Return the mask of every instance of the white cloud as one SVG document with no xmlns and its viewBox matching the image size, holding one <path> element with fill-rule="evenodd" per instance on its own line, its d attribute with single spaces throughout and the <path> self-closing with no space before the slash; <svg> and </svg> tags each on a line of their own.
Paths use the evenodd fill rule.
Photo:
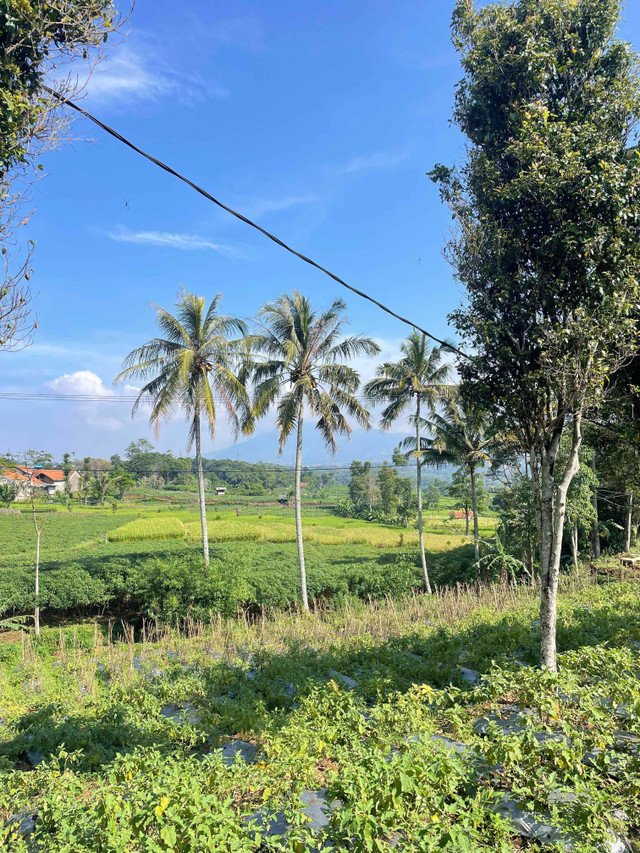
<svg viewBox="0 0 640 853">
<path fill-rule="evenodd" d="M 96 66 L 85 84 L 85 90 L 91 100 L 105 102 L 129 103 L 139 101 L 153 101 L 169 96 L 188 102 L 206 97 L 227 98 L 230 92 L 224 87 L 209 80 L 205 83 L 194 76 L 182 74 L 165 66 L 153 52 L 148 49 L 135 51 L 125 46 L 110 54 Z M 85 75 L 78 70 L 78 78 L 81 84 Z"/>
<path fill-rule="evenodd" d="M 46 385 L 57 393 L 67 395 L 113 396 L 114 392 L 110 389 L 104 386 L 101 378 L 95 373 L 89 370 L 82 370 L 69 374 L 65 374 L 53 380 L 46 382 Z"/>
<path fill-rule="evenodd" d="M 372 153 L 368 155 L 356 156 L 342 166 L 338 167 L 338 171 L 344 174 L 350 174 L 363 171 L 392 168 L 407 160 L 410 155 L 410 149 L 408 145 L 400 149 L 391 149 Z"/>
<path fill-rule="evenodd" d="M 133 232 L 122 229 L 114 232 L 107 232 L 107 236 L 114 241 L 144 245 L 148 245 L 172 248 L 188 251 L 210 250 L 232 257 L 242 257 L 242 252 L 238 248 L 224 244 L 214 242 L 197 235 L 158 231 L 149 231 Z"/>
<path fill-rule="evenodd" d="M 61 395 L 77 395 L 116 399 L 114 391 L 105 386 L 101 378 L 91 370 L 81 370 L 70 374 L 65 374 L 53 380 L 46 382 L 46 386 Z M 77 410 L 86 425 L 98 429 L 110 431 L 120 430 L 124 423 L 115 417 L 96 401 L 80 401 L 77 406 Z"/>
</svg>

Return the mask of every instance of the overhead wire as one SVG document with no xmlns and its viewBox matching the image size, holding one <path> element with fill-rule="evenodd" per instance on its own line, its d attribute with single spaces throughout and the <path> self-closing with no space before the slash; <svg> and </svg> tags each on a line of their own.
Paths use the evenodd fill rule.
<svg viewBox="0 0 640 853">
<path fill-rule="evenodd" d="M 79 394 L 64 394 L 28 392 L 0 392 L 0 400 L 59 402 L 97 402 L 120 403 L 130 403 L 138 401 L 142 403 L 154 403 L 154 398 L 145 396 L 140 398 L 134 395 L 101 395 Z M 214 402 L 221 403 L 225 402 L 225 398 L 214 394 L 213 398 Z M 354 395 L 355 399 L 368 400 L 367 396 L 359 395 Z"/>
<path fill-rule="evenodd" d="M 274 465 L 270 467 L 261 463 L 254 463 L 243 460 L 226 459 L 222 460 L 202 459 L 206 466 L 206 462 L 217 463 L 229 463 L 254 466 L 259 466 L 254 473 L 258 475 L 265 472 L 272 473 L 295 473 L 295 466 L 280 466 Z M 351 471 L 351 466 L 325 466 L 303 465 L 301 470 L 309 474 L 316 474 Z M 131 472 L 137 476 L 145 476 L 149 474 L 190 474 L 194 471 L 179 467 L 174 468 L 152 468 Z M 82 465 L 73 469 L 81 474 L 91 474 L 114 473 L 114 469 L 96 468 L 85 469 Z M 4 470 L 13 471 L 24 469 L 39 470 L 40 467 L 29 465 L 15 464 L 0 466 L 0 471 Z M 371 464 L 367 470 L 375 470 L 383 468 L 413 468 L 413 465 L 398 466 L 388 463 L 384 464 Z M 43 471 L 50 470 L 62 470 L 59 466 L 51 469 L 40 466 Z M 216 473 L 215 469 L 210 471 L 205 468 L 204 474 Z"/>
<path fill-rule="evenodd" d="M 165 163 L 142 149 L 121 134 L 116 130 L 63 95 L 42 83 L 42 88 L 60 102 L 87 118 L 107 133 L 135 152 L 174 177 L 188 185 L 198 193 L 228 213 L 256 230 L 288 252 L 326 275 L 339 284 L 355 294 L 377 306 L 381 310 L 426 336 L 444 348 L 466 359 L 472 358 L 446 340 L 442 340 L 412 321 L 402 316 L 378 300 L 361 290 L 349 284 L 343 279 L 312 259 L 296 250 L 279 238 L 243 214 L 225 204 L 199 185 Z"/>
</svg>

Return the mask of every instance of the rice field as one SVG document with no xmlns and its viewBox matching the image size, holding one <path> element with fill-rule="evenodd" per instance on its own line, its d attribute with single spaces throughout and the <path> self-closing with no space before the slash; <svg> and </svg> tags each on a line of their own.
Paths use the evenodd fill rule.
<svg viewBox="0 0 640 853">
<path fill-rule="evenodd" d="M 128 522 L 112 531 L 108 535 L 108 542 L 128 542 L 152 540 L 158 540 L 185 539 L 187 535 L 186 526 L 180 519 L 173 517 L 145 517 Z"/>
<path fill-rule="evenodd" d="M 303 519 L 304 536 L 305 542 L 322 545 L 367 545 L 377 548 L 391 548 L 414 547 L 418 546 L 418 534 L 416 530 L 365 522 L 333 516 Z M 238 517 L 234 515 L 223 516 L 219 513 L 208 518 L 209 540 L 213 543 L 238 542 L 265 542 L 282 544 L 295 542 L 295 520 L 272 515 Z M 147 517 L 128 522 L 109 533 L 109 542 L 181 539 L 197 543 L 202 538 L 200 521 L 190 513 L 185 520 L 176 516 Z M 425 547 L 429 552 L 439 553 L 466 545 L 470 540 L 464 534 L 443 526 L 425 533 Z M 491 530 L 493 519 L 484 519 L 483 531 Z"/>
</svg>

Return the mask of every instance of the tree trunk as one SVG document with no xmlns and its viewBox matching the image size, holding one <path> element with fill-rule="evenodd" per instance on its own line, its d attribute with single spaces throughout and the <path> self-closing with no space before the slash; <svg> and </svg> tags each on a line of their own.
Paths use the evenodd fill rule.
<svg viewBox="0 0 640 853">
<path fill-rule="evenodd" d="M 468 537 L 469 535 L 469 515 L 468 504 L 465 500 L 464 506 L 465 518 L 465 536 Z"/>
<path fill-rule="evenodd" d="M 557 672 L 556 624 L 557 620 L 557 599 L 561 553 L 566 512 L 566 499 L 568 490 L 572 480 L 579 468 L 579 452 L 582 440 L 581 423 L 581 413 L 574 416 L 571 450 L 560 483 L 554 484 L 554 468 L 563 428 L 559 427 L 552 436 L 548 444 L 541 451 L 538 504 L 540 508 L 540 565 L 541 587 L 540 622 L 541 640 L 541 666 Z"/>
<path fill-rule="evenodd" d="M 574 568 L 577 573 L 578 567 L 578 523 L 577 519 L 575 519 L 572 526 L 570 537 L 570 543 L 572 556 L 572 560 Z"/>
<path fill-rule="evenodd" d="M 309 610 L 304 552 L 301 511 L 301 476 L 302 454 L 304 401 L 301 401 L 299 406 L 297 432 L 297 437 L 295 471 L 295 510 L 296 536 L 299 564 L 302 606 L 305 611 Z"/>
<path fill-rule="evenodd" d="M 629 552 L 631 548 L 632 525 L 633 509 L 633 494 L 631 491 L 628 495 L 628 499 L 626 523 L 625 548 L 625 552 Z"/>
<path fill-rule="evenodd" d="M 206 502 L 202 461 L 201 442 L 201 431 L 200 414 L 198 411 L 195 416 L 195 439 L 197 470 L 199 499 L 203 548 L 203 556 L 206 568 L 208 568 L 210 560 L 209 555 L 209 548 L 208 533 L 206 513 Z"/>
<path fill-rule="evenodd" d="M 40 632 L 40 617 L 39 594 L 39 572 L 40 550 L 40 540 L 41 532 L 37 522 L 34 498 L 32 498 L 32 514 L 33 522 L 36 533 L 36 546 L 35 569 L 35 598 L 36 602 L 34 614 L 34 628 L 35 636 L 39 638 Z"/>
<path fill-rule="evenodd" d="M 531 447 L 529 451 L 529 457 L 531 476 L 533 503 L 533 509 L 535 532 L 535 538 L 538 550 L 538 555 L 541 560 L 540 545 L 542 538 L 541 505 L 541 494 L 542 490 L 540 476 L 540 469 L 539 460 L 535 448 Z M 535 551 L 534 553 L 534 565 L 535 563 Z M 531 576 L 534 580 L 536 576 Z"/>
<path fill-rule="evenodd" d="M 421 479 L 422 461 L 420 453 L 421 449 L 420 440 L 420 428 L 419 423 L 420 417 L 421 401 L 419 393 L 416 398 L 416 474 L 417 486 L 418 520 L 419 544 L 425 590 L 428 595 L 432 593 L 426 560 L 423 531 L 422 483 Z"/>
<path fill-rule="evenodd" d="M 595 559 L 599 559 L 601 555 L 599 528 L 598 503 L 597 487 L 594 487 L 592 500 L 594 511 L 594 520 L 592 532 L 592 554 Z M 592 459 L 592 469 L 595 476 L 596 473 L 596 455 L 594 451 Z"/>
<path fill-rule="evenodd" d="M 478 520 L 477 503 L 476 484 L 475 465 L 471 464 L 469 467 L 471 486 L 471 496 L 474 531 L 474 551 L 476 563 L 480 559 L 479 551 L 479 531 Z"/>
</svg>

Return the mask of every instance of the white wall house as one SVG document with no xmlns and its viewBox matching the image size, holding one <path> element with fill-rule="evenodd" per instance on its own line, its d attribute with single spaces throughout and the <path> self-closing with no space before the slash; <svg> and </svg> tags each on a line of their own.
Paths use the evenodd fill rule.
<svg viewBox="0 0 640 853">
<path fill-rule="evenodd" d="M 36 467 L 32 468 L 18 466 L 14 469 L 5 469 L 0 472 L 0 482 L 15 487 L 16 500 L 23 500 L 30 496 L 30 489 L 37 489 L 50 496 L 54 496 L 58 492 L 63 492 L 65 488 L 65 473 L 60 469 L 47 469 Z M 82 475 L 74 469 L 69 476 L 70 489 L 73 494 L 79 490 L 82 479 Z"/>
</svg>

